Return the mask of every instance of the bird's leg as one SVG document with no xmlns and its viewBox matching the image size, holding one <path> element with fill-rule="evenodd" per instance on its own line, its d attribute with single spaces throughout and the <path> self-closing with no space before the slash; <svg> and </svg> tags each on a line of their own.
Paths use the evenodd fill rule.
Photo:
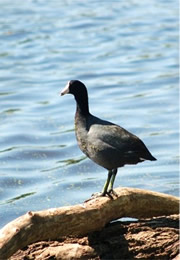
<svg viewBox="0 0 180 260">
<path fill-rule="evenodd" d="M 112 172 L 112 174 L 110 182 L 108 188 L 108 193 L 114 193 L 112 194 L 117 195 L 113 189 L 113 187 L 115 179 L 117 173 L 117 169 L 113 169 Z"/>
<path fill-rule="evenodd" d="M 100 195 L 105 196 L 107 193 L 109 195 L 107 191 L 109 184 L 111 180 L 111 178 L 113 174 L 112 170 L 109 170 L 107 179 L 105 184 L 103 188 L 102 194 Z"/>
<path fill-rule="evenodd" d="M 108 195 L 112 200 L 113 198 L 110 193 L 110 192 L 107 191 L 111 178 L 113 173 L 112 170 L 109 170 L 107 179 L 102 192 L 92 194 L 91 198 L 85 201 L 86 202 L 92 199 L 99 197 Z"/>
<path fill-rule="evenodd" d="M 92 194 L 91 198 L 85 201 L 86 202 L 92 199 L 99 197 L 108 195 L 112 200 L 113 198 L 111 194 L 112 193 L 113 195 L 117 195 L 116 194 L 113 190 L 113 186 L 115 178 L 117 173 L 117 169 L 112 169 L 114 170 L 109 170 L 108 172 L 108 176 L 102 191 L 103 192 L 99 193 Z"/>
</svg>

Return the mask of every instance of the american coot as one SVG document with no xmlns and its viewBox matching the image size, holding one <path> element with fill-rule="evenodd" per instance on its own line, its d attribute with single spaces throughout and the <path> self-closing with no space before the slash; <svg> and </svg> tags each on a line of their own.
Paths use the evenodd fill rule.
<svg viewBox="0 0 180 260">
<path fill-rule="evenodd" d="M 77 106 L 76 110 L 75 119 L 75 131 L 78 144 L 81 150 L 92 160 L 96 163 L 108 170 L 108 177 L 101 194 L 102 196 L 109 195 L 113 192 L 113 186 L 115 178 L 117 173 L 117 169 L 127 164 L 136 164 L 143 161 L 148 160 L 153 161 L 157 159 L 151 155 L 151 154 L 144 144 L 139 138 L 118 125 L 112 123 L 98 118 L 92 115 L 89 111 L 88 99 L 88 95 L 86 87 L 83 83 L 77 80 L 70 80 L 67 84 L 61 93 L 61 95 L 68 94 L 73 94 L 75 98 Z"/>
</svg>

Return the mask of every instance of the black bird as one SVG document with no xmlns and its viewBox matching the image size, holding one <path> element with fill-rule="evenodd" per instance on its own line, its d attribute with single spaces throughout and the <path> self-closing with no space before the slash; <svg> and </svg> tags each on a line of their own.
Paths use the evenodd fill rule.
<svg viewBox="0 0 180 260">
<path fill-rule="evenodd" d="M 108 170 L 108 176 L 101 195 L 105 196 L 106 194 L 110 196 L 110 193 L 113 193 L 113 186 L 115 178 L 117 173 L 117 169 L 127 164 L 136 164 L 143 161 L 148 160 L 153 161 L 157 159 L 151 155 L 151 154 L 145 145 L 138 137 L 119 126 L 110 122 L 100 119 L 94 116 L 89 112 L 88 97 L 88 93 L 85 85 L 81 82 L 77 80 L 70 80 L 67 84 L 61 93 L 61 95 L 68 94 L 74 95 L 77 104 L 76 108 L 75 121 L 75 131 L 78 144 L 81 150 L 92 160 L 96 163 Z"/>
</svg>

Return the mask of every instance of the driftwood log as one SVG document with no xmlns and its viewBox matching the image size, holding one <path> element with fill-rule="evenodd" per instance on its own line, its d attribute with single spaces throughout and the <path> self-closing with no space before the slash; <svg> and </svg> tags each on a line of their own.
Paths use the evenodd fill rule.
<svg viewBox="0 0 180 260">
<path fill-rule="evenodd" d="M 87 259 L 100 260 L 107 260 L 118 259 L 122 260 L 126 259 L 131 260 L 137 259 L 162 260 L 180 260 L 178 257 L 179 246 L 178 233 L 178 222 L 179 215 L 170 215 L 172 216 L 155 217 L 151 219 L 140 220 L 135 222 L 116 221 L 107 225 L 100 231 L 91 232 L 86 236 L 76 238 L 68 237 L 53 241 L 42 241 L 31 244 L 22 250 L 18 250 L 9 260 L 25 260 L 29 259 L 44 260 L 50 260 L 54 259 L 63 260 Z"/>
<path fill-rule="evenodd" d="M 0 232 L 0 259 L 7 259 L 20 249 L 24 248 L 33 243 L 40 241 L 44 241 L 43 243 L 47 243 L 46 241 L 55 241 L 51 243 L 58 241 L 71 240 L 75 241 L 78 237 L 82 237 L 88 234 L 95 234 L 91 232 L 99 232 L 110 222 L 118 219 L 122 217 L 128 217 L 142 219 L 166 215 L 166 216 L 179 213 L 179 199 L 173 196 L 160 193 L 137 189 L 129 188 L 115 188 L 116 195 L 111 199 L 107 197 L 101 197 L 89 200 L 81 204 L 73 206 L 57 208 L 42 211 L 34 212 L 29 211 L 28 213 L 16 219 L 5 226 Z M 90 259 L 90 258 L 99 259 L 95 250 L 88 243 L 84 242 L 83 246 L 77 242 L 73 243 L 64 243 L 65 247 L 60 246 L 59 258 L 57 254 L 55 259 Z M 171 254 L 177 255 L 177 248 L 178 234 L 175 228 L 170 237 L 172 237 L 172 245 L 168 245 L 172 250 L 173 245 L 176 249 Z M 144 234 L 144 239 L 139 234 L 139 240 L 147 240 L 145 233 Z M 154 238 L 150 238 L 152 248 L 155 241 L 155 236 Z M 93 257 L 85 256 L 89 249 Z M 84 258 L 80 254 L 81 248 L 84 253 Z M 70 250 L 72 257 L 66 255 L 69 250 Z M 128 243 L 128 237 L 126 237 L 124 242 Z M 61 254 L 63 251 L 66 256 L 64 258 Z M 51 259 L 44 256 L 40 259 Z M 170 259 L 168 258 L 155 258 L 158 259 Z M 171 232 L 171 224 L 168 231 Z M 30 259 L 39 259 L 37 257 Z M 19 260 L 24 258 L 15 258 Z M 134 238 L 131 243 L 136 239 Z M 152 257 L 148 259 L 154 259 Z"/>
</svg>

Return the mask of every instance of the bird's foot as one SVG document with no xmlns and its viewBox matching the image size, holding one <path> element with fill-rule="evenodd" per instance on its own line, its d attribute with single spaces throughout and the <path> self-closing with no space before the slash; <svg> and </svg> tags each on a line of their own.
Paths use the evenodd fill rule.
<svg viewBox="0 0 180 260">
<path fill-rule="evenodd" d="M 113 199 L 112 192 L 110 191 L 106 191 L 101 193 L 102 195 L 100 196 L 107 196 L 111 199 Z"/>
<path fill-rule="evenodd" d="M 95 192 L 97 193 L 93 193 L 90 198 L 84 201 L 85 202 L 87 202 L 91 200 L 102 196 L 102 193 L 100 192 Z"/>
<path fill-rule="evenodd" d="M 92 198 L 103 197 L 107 196 L 111 199 L 113 199 L 113 196 L 118 197 L 118 194 L 112 189 L 107 190 L 109 191 L 99 192 L 92 194 L 91 198 L 92 196 Z"/>
<path fill-rule="evenodd" d="M 102 197 L 106 197 L 106 196 L 110 198 L 111 199 L 113 199 L 113 195 L 117 196 L 117 193 L 112 190 L 108 190 L 110 191 L 103 192 L 99 192 L 92 194 L 91 198 L 93 199 L 94 198 Z"/>
<path fill-rule="evenodd" d="M 92 200 L 94 198 L 102 197 L 102 195 L 103 197 L 102 192 L 95 192 L 97 193 L 93 193 L 91 196 Z"/>
<path fill-rule="evenodd" d="M 112 195 L 110 193 L 112 192 L 106 192 L 108 191 L 104 192 L 97 192 L 92 194 L 90 198 L 84 201 L 85 202 L 87 202 L 93 199 L 101 197 L 106 197 L 107 196 L 111 199 L 113 199 Z"/>
<path fill-rule="evenodd" d="M 112 189 L 108 190 L 107 193 L 108 193 L 112 196 L 113 195 L 116 197 L 118 197 L 118 194 Z"/>
</svg>

